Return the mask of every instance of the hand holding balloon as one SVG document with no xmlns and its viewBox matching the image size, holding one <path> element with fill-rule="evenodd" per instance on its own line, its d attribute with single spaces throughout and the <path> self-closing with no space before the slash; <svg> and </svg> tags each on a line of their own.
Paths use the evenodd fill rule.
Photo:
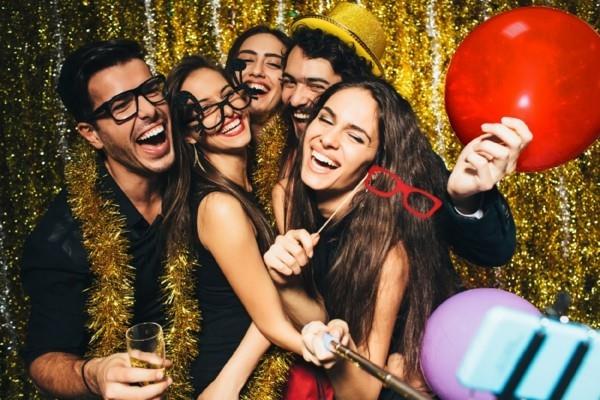
<svg viewBox="0 0 600 400">
<path fill-rule="evenodd" d="M 484 134 L 468 143 L 460 154 L 448 181 L 447 190 L 455 205 L 460 208 L 472 196 L 491 189 L 503 178 L 515 170 L 518 157 L 533 137 L 526 124 L 520 120 L 515 118 L 503 117 L 500 123 L 485 123 L 481 127 Z M 469 213 L 474 210 L 465 210 Z"/>
<path fill-rule="evenodd" d="M 521 7 L 495 16 L 479 25 L 463 40 L 452 58 L 446 77 L 445 104 L 451 125 L 463 144 L 468 143 L 480 135 L 481 123 L 499 120 L 502 115 L 509 115 L 524 120 L 536 136 L 518 160 L 517 171 L 538 171 L 559 165 L 576 157 L 600 136 L 600 115 L 598 109 L 600 95 L 600 35 L 584 21 L 563 11 L 545 7 Z"/>
</svg>

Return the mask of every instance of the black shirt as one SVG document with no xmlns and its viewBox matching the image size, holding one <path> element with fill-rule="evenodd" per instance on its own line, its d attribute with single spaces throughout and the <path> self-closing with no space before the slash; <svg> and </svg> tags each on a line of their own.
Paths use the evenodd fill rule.
<svg viewBox="0 0 600 400">
<path fill-rule="evenodd" d="M 442 231 L 442 235 L 449 245 L 461 257 L 480 266 L 499 266 L 507 263 L 511 260 L 516 248 L 516 230 L 514 220 L 508 204 L 495 186 L 491 190 L 481 193 L 481 203 L 480 208 L 483 212 L 482 218 L 478 219 L 462 216 L 457 213 L 448 194 L 443 199 L 443 207 L 436 219 Z M 441 158 L 436 156 L 439 167 L 444 169 L 448 175 L 450 174 Z"/>
<path fill-rule="evenodd" d="M 25 243 L 22 261 L 22 279 L 25 292 L 30 297 L 31 311 L 23 357 L 28 364 L 41 355 L 50 352 L 63 352 L 82 355 L 86 352 L 90 337 L 90 333 L 85 326 L 89 319 L 85 306 L 93 279 L 86 250 L 83 246 L 80 224 L 75 220 L 67 203 L 67 191 L 62 189 Z M 133 319 L 130 324 L 146 321 L 163 322 L 164 317 L 159 282 L 163 267 L 164 241 L 161 230 L 162 217 L 158 216 L 152 224 L 148 224 L 108 173 L 103 164 L 99 162 L 99 187 L 103 197 L 114 201 L 125 218 L 126 230 L 125 235 L 129 242 L 135 274 Z M 125 341 L 123 333 L 123 346 Z"/>
</svg>

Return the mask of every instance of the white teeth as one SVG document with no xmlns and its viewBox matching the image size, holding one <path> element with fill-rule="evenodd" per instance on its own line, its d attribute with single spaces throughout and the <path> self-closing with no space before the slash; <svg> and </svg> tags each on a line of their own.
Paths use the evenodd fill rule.
<svg viewBox="0 0 600 400">
<path fill-rule="evenodd" d="M 336 163 L 326 156 L 313 150 L 311 154 L 315 159 L 322 163 L 326 164 L 331 167 L 333 168 L 337 168 L 338 166 Z"/>
<path fill-rule="evenodd" d="M 296 119 L 303 120 L 307 120 L 309 118 L 309 114 L 306 113 L 296 112 L 293 115 L 293 117 Z"/>
<path fill-rule="evenodd" d="M 267 92 L 268 90 L 268 88 L 264 85 L 256 83 L 249 83 L 248 86 L 252 89 L 258 90 L 263 92 Z"/>
<path fill-rule="evenodd" d="M 231 120 L 231 121 L 224 125 L 221 131 L 222 134 L 225 134 L 234 129 L 238 127 L 241 123 L 240 119 L 239 118 L 235 118 Z"/>
<path fill-rule="evenodd" d="M 164 129 L 162 125 L 158 125 L 158 126 L 150 130 L 141 136 L 138 140 L 146 140 L 150 138 L 158 135 L 164 131 Z"/>
</svg>

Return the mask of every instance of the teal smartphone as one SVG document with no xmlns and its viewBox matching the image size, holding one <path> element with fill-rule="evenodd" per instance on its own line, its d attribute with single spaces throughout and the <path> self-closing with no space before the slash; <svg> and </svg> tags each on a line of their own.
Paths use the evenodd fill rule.
<svg viewBox="0 0 600 400">
<path fill-rule="evenodd" d="M 535 316 L 503 307 L 495 307 L 486 314 L 457 371 L 457 378 L 465 387 L 492 392 L 501 398 L 534 399 L 600 400 L 600 333 L 583 325 L 572 323 L 562 323 L 556 320 Z"/>
</svg>

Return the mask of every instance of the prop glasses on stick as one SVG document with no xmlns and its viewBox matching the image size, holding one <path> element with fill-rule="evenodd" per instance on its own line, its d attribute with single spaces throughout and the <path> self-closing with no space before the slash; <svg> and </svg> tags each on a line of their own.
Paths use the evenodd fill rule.
<svg viewBox="0 0 600 400">
<path fill-rule="evenodd" d="M 421 219 L 426 219 L 432 216 L 442 205 L 442 201 L 431 194 L 421 189 L 409 185 L 404 182 L 393 172 L 379 166 L 372 166 L 368 172 L 365 184 L 366 188 L 371 192 L 381 197 L 388 198 L 398 193 L 402 193 L 402 203 L 404 208 L 413 215 Z M 396 185 L 390 190 L 382 190 L 373 185 L 373 177 L 379 174 L 382 174 L 393 180 Z M 428 204 L 425 211 L 414 207 L 409 201 L 411 196 L 423 196 Z"/>
<path fill-rule="evenodd" d="M 184 119 L 188 123 L 195 121 L 198 123 L 192 127 L 197 132 L 215 132 L 220 130 L 225 120 L 225 107 L 227 106 L 236 111 L 242 111 L 250 105 L 250 98 L 243 89 L 238 87 L 229 89 L 222 100 L 218 102 L 206 105 L 201 105 L 194 95 L 187 91 L 182 91 L 177 94 L 177 103 L 183 113 Z"/>
<path fill-rule="evenodd" d="M 327 226 L 340 209 L 348 203 L 364 182 L 366 190 L 380 197 L 389 198 L 398 193 L 402 193 L 402 203 L 405 209 L 413 215 L 421 219 L 426 219 L 432 216 L 442 205 L 442 201 L 431 194 L 423 190 L 409 185 L 402 181 L 395 173 L 380 166 L 374 165 L 368 171 L 365 177 L 359 181 L 352 191 L 345 196 L 330 216 L 318 230 L 316 233 L 320 234 L 323 229 Z M 373 185 L 373 177 L 382 174 L 392 179 L 395 184 L 390 190 L 383 190 Z M 425 209 L 419 209 L 410 204 L 409 198 L 412 196 L 421 196 L 425 198 L 427 205 Z"/>
</svg>

